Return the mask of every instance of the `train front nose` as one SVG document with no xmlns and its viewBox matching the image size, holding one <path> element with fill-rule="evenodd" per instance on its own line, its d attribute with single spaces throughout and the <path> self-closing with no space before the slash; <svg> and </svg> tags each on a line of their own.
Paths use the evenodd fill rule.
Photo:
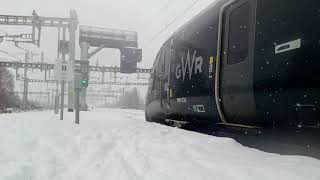
<svg viewBox="0 0 320 180">
<path fill-rule="evenodd" d="M 274 123 L 296 124 L 306 126 L 319 126 L 320 118 L 320 18 L 320 1 L 316 0 L 300 1 L 302 0 L 257 0 L 256 21 L 255 50 L 255 76 L 254 83 L 257 111 L 262 119 Z"/>
</svg>

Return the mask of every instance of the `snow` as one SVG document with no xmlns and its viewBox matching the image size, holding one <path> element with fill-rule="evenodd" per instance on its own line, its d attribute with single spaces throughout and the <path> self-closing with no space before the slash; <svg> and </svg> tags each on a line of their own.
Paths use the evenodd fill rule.
<svg viewBox="0 0 320 180">
<path fill-rule="evenodd" d="M 196 133 L 144 121 L 144 112 L 136 110 L 104 109 L 96 109 L 90 112 L 81 112 L 81 125 L 74 125 L 74 113 L 65 113 L 65 121 L 60 121 L 58 115 L 54 115 L 51 111 L 19 113 L 13 114 L 0 114 L 0 179 L 9 180 L 98 180 L 106 179 L 129 180 L 210 180 L 214 179 L 225 180 L 241 179 L 246 180 L 263 180 L 288 179 L 293 180 L 320 179 L 320 161 L 312 158 L 299 156 L 284 156 L 264 152 L 242 146 L 233 139 L 216 137 Z"/>
</svg>

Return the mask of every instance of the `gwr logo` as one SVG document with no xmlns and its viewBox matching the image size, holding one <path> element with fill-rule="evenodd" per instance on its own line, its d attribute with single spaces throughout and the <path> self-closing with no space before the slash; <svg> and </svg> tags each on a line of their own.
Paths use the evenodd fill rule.
<svg viewBox="0 0 320 180">
<path fill-rule="evenodd" d="M 187 70 L 188 68 L 189 76 L 189 80 L 191 80 L 193 72 L 195 74 L 202 73 L 202 69 L 203 59 L 201 56 L 196 57 L 196 50 L 194 51 L 192 59 L 190 58 L 190 54 L 188 49 L 187 58 L 186 56 L 186 61 L 184 61 L 184 57 L 181 57 L 181 64 L 178 64 L 176 68 L 176 79 L 180 79 L 182 75 L 183 81 L 184 82 Z"/>
</svg>

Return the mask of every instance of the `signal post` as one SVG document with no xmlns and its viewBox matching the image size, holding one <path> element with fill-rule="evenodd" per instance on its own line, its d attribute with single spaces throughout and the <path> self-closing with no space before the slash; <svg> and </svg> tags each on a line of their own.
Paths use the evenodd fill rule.
<svg viewBox="0 0 320 180">
<path fill-rule="evenodd" d="M 83 74 L 79 73 L 75 73 L 74 76 L 74 82 L 75 98 L 75 122 L 76 124 L 80 124 L 80 94 L 81 90 L 86 88 L 87 86 L 88 88 L 88 80 L 86 78 L 82 78 L 84 77 Z"/>
</svg>

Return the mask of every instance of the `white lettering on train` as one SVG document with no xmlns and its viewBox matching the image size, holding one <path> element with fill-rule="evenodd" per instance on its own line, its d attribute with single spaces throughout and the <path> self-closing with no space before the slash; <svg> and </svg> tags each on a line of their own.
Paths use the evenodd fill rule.
<svg viewBox="0 0 320 180">
<path fill-rule="evenodd" d="M 179 64 L 176 66 L 176 70 L 175 75 L 176 75 L 176 79 L 180 79 L 182 75 L 183 82 L 185 79 L 185 77 L 188 69 L 189 75 L 189 80 L 191 80 L 192 76 L 192 74 L 195 74 L 202 73 L 202 69 L 203 59 L 201 56 L 196 57 L 196 51 L 194 51 L 192 59 L 190 58 L 190 54 L 188 49 L 186 60 L 184 62 L 184 57 L 181 57 L 181 64 Z M 194 68 L 194 72 L 193 70 Z"/>
</svg>

